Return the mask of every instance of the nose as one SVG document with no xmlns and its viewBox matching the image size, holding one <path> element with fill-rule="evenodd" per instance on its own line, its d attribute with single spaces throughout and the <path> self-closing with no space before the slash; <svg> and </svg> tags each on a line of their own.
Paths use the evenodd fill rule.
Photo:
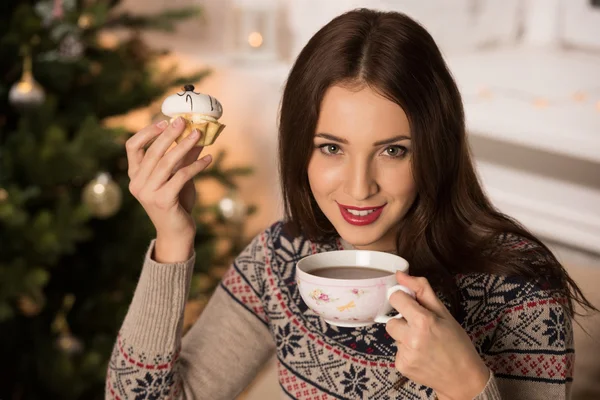
<svg viewBox="0 0 600 400">
<path fill-rule="evenodd" d="M 345 179 L 344 192 L 355 200 L 360 201 L 366 200 L 378 192 L 379 188 L 374 171 L 369 162 L 365 160 L 366 161 L 354 161 L 349 163 L 346 170 L 346 175 Z"/>
</svg>

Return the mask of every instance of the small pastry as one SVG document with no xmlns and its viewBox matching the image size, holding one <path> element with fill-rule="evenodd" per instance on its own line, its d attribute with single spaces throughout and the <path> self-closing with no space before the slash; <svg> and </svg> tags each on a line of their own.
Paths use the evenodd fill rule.
<svg viewBox="0 0 600 400">
<path fill-rule="evenodd" d="M 182 92 L 169 96 L 162 102 L 162 113 L 170 117 L 172 122 L 178 117 L 182 117 L 186 125 L 183 133 L 175 140 L 179 142 L 190 134 L 196 128 L 202 134 L 195 146 L 207 146 L 213 144 L 225 126 L 217 121 L 223 114 L 222 106 L 216 98 L 202 93 L 194 92 L 194 85 L 185 85 Z"/>
</svg>

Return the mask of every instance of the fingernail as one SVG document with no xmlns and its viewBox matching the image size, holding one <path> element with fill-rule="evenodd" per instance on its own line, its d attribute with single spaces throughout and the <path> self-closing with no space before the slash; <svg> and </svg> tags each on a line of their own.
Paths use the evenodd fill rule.
<svg viewBox="0 0 600 400">
<path fill-rule="evenodd" d="M 164 120 L 161 121 L 157 123 L 156 124 L 157 127 L 161 129 L 163 129 L 167 127 L 168 123 L 168 121 Z"/>
<path fill-rule="evenodd" d="M 201 158 L 201 161 L 208 163 L 210 163 L 212 159 L 212 157 L 209 153 L 209 155 L 207 155 Z"/>
<path fill-rule="evenodd" d="M 177 117 L 173 123 L 173 126 L 176 127 L 180 127 L 182 125 L 183 121 L 181 117 Z"/>
<path fill-rule="evenodd" d="M 199 136 L 199 132 L 196 128 L 195 130 L 194 128 L 188 137 L 192 140 L 194 140 L 198 138 Z"/>
</svg>

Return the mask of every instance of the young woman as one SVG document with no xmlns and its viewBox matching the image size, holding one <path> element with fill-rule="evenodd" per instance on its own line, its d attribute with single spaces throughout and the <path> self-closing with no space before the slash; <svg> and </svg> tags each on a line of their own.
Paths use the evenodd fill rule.
<svg viewBox="0 0 600 400">
<path fill-rule="evenodd" d="M 592 308 L 549 250 L 529 232 L 493 208 L 479 185 L 468 150 L 461 97 L 436 45 L 425 29 L 403 14 L 360 10 L 343 14 L 326 25 L 308 42 L 291 70 L 282 99 L 279 133 L 280 172 L 287 217 L 259 234 L 233 264 L 201 316 L 186 336 L 181 338 L 183 312 L 194 262 L 193 241 L 196 227 L 190 215 L 196 196 L 191 179 L 210 164 L 210 155 L 197 160 L 202 149 L 194 148 L 195 136 L 166 151 L 183 129 L 181 121 L 147 126 L 127 142 L 131 193 L 142 203 L 158 232 L 148 251 L 134 297 L 117 340 L 108 371 L 106 397 L 125 399 L 233 399 L 243 390 L 273 353 L 277 354 L 282 397 L 300 399 L 568 399 L 573 367 L 572 319 L 576 303 Z M 361 328 L 338 328 L 330 326 L 305 306 L 296 287 L 294 264 L 303 257 L 318 252 L 353 248 L 395 252 L 410 261 L 411 276 L 398 273 L 397 281 L 415 290 L 416 300 L 398 291 L 390 301 L 406 318 Z M 143 147 L 156 137 L 146 152 Z"/>
</svg>

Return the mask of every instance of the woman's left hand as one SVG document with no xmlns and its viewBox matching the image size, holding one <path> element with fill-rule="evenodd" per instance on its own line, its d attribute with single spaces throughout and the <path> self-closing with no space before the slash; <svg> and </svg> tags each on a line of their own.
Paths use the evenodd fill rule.
<svg viewBox="0 0 600 400">
<path fill-rule="evenodd" d="M 403 315 L 404 319 L 391 319 L 386 326 L 386 330 L 397 343 L 397 352 L 395 360 L 395 368 L 409 379 L 434 389 L 439 399 L 463 400 L 471 400 L 483 391 L 490 376 L 490 371 L 483 362 L 466 333 L 437 296 L 426 279 L 421 277 L 413 277 L 399 271 L 396 275 L 398 283 L 414 291 L 416 300 L 400 290 L 390 297 L 390 304 Z"/>
</svg>

